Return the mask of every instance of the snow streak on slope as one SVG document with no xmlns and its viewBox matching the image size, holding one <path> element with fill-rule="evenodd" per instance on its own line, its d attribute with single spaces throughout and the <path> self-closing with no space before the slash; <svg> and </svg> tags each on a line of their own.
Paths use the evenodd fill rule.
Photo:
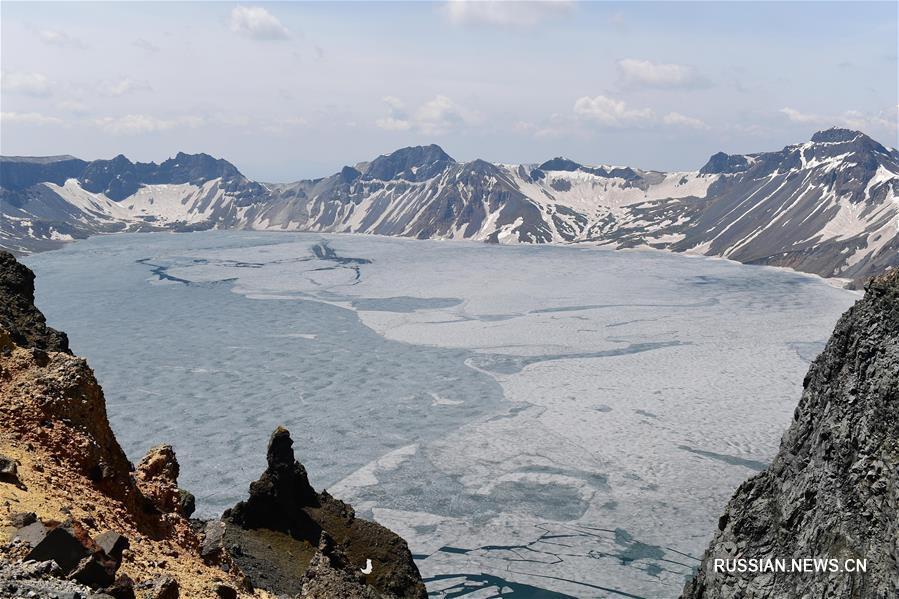
<svg viewBox="0 0 899 599">
<path fill-rule="evenodd" d="M 159 165 L 132 163 L 123 157 L 88 164 L 66 156 L 46 159 L 2 159 L 0 245 L 20 252 L 35 251 L 95 233 L 126 230 L 194 230 L 214 228 L 359 233 L 434 239 L 466 239 L 500 243 L 594 242 L 617 247 L 649 247 L 724 257 L 746 263 L 780 265 L 825 276 L 858 279 L 899 265 L 899 154 L 856 131 L 833 129 L 816 133 L 812 140 L 773 152 L 744 155 L 715 154 L 699 171 L 667 173 L 614 166 L 589 166 L 558 157 L 538 165 L 493 164 L 483 160 L 458 163 L 435 145 L 405 148 L 322 179 L 263 185 L 247 180 L 230 163 L 204 155 L 179 155 Z"/>
</svg>

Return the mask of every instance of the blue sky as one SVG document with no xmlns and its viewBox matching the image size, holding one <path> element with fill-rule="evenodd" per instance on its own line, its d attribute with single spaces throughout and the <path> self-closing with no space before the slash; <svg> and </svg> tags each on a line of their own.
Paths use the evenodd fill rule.
<svg viewBox="0 0 899 599">
<path fill-rule="evenodd" d="M 89 159 L 125 154 L 134 160 L 162 160 L 178 151 L 205 152 L 231 160 L 249 177 L 275 182 L 322 175 L 410 144 L 437 143 L 459 160 L 479 158 L 502 162 L 537 162 L 560 154 L 588 163 L 622 164 L 667 170 L 699 168 L 714 151 L 749 152 L 775 149 L 807 139 L 816 130 L 836 125 L 861 129 L 887 145 L 897 145 L 897 3 L 781 2 L 619 3 L 530 2 L 86 3 L 24 3 L 0 2 L 2 73 L 0 148 L 3 154 L 45 155 L 66 153 Z"/>
</svg>

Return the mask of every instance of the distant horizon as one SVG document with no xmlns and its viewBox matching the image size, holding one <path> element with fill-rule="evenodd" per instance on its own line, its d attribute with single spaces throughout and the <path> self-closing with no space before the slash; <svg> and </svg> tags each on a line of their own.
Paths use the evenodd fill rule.
<svg viewBox="0 0 899 599">
<path fill-rule="evenodd" d="M 254 180 L 280 181 L 334 172 L 344 163 L 369 159 L 385 149 L 435 142 L 455 156 L 516 163 L 537 163 L 545 156 L 562 154 L 595 163 L 631 164 L 663 171 L 689 170 L 713 153 L 782 147 L 820 128 L 835 125 L 861 129 L 896 146 L 899 73 L 896 48 L 899 5 L 888 2 L 536 2 L 451 0 L 447 2 L 177 2 L 33 3 L 4 0 L 0 5 L 0 59 L 3 109 L 0 154 L 48 155 L 62 148 L 76 156 L 128 155 L 139 161 L 153 160 L 175 148 L 190 152 L 213 150 L 238 164 Z"/>
<path fill-rule="evenodd" d="M 353 167 L 360 164 L 369 162 L 381 156 L 388 156 L 398 151 L 410 148 L 436 146 L 452 158 L 455 162 L 464 164 L 480 160 L 499 164 L 538 165 L 555 158 L 563 158 L 577 163 L 582 166 L 595 167 L 606 166 L 629 167 L 648 172 L 697 172 L 714 155 L 722 150 L 710 153 L 703 163 L 691 169 L 669 170 L 649 168 L 636 164 L 601 162 L 592 162 L 569 155 L 561 154 L 546 157 L 540 160 L 528 162 L 511 162 L 500 160 L 491 160 L 481 157 L 459 159 L 437 142 L 432 142 L 399 147 L 366 159 L 342 164 L 330 172 L 313 176 L 276 180 L 261 179 L 248 175 L 238 163 L 230 159 L 225 155 L 219 155 L 204 151 L 190 152 L 177 150 L 164 158 L 157 158 L 146 161 L 132 159 L 126 154 L 121 152 L 107 158 L 88 158 L 68 153 L 45 155 L 14 155 L 0 154 L 0 158 L 5 160 L 24 159 L 74 159 L 88 162 L 112 160 L 121 155 L 133 163 L 152 164 L 158 165 L 167 160 L 173 159 L 180 153 L 191 155 L 207 155 L 217 160 L 224 160 L 236 168 L 243 175 L 249 179 L 260 183 L 283 184 L 306 180 L 314 180 L 332 176 L 346 166 Z M 896 147 L 882 142 L 866 132 L 859 129 L 835 126 L 816 129 L 807 135 L 807 139 L 793 142 L 779 148 L 753 149 L 743 152 L 726 152 L 735 155 L 743 154 L 747 155 L 778 151 L 790 146 L 808 142 L 815 133 L 836 129 L 847 130 L 862 134 L 890 150 L 897 151 Z"/>
</svg>

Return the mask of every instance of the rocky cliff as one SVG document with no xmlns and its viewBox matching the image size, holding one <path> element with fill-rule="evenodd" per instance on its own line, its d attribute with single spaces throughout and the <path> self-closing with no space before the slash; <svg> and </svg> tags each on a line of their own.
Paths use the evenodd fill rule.
<svg viewBox="0 0 899 599">
<path fill-rule="evenodd" d="M 718 530 L 695 577 L 684 587 L 683 599 L 823 598 L 894 599 L 899 595 L 899 270 L 868 282 L 864 297 L 841 317 L 823 353 L 813 363 L 804 381 L 804 392 L 776 457 L 768 469 L 740 486 L 719 521 Z M 716 561 L 741 559 L 786 559 L 792 569 L 792 558 L 831 558 L 839 571 L 826 573 L 798 572 L 731 573 L 716 571 Z M 850 572 L 846 569 L 857 569 L 855 560 L 866 560 L 866 572 Z"/>
<path fill-rule="evenodd" d="M 34 306 L 34 274 L 8 254 L 0 251 L 0 596 L 167 599 L 296 596 L 312 599 L 354 598 L 419 599 L 425 596 L 424 586 L 404 540 L 382 526 L 356 518 L 350 506 L 310 488 L 303 466 L 295 460 L 288 431 L 279 428 L 273 435 L 268 454 L 269 468 L 251 488 L 249 499 L 230 511 L 225 521 L 190 521 L 194 497 L 177 486 L 179 465 L 171 446 L 155 446 L 136 466 L 127 459 L 108 422 L 103 392 L 85 361 L 69 353 L 66 335 L 47 327 L 43 316 Z M 367 576 L 359 572 L 369 558 L 376 564 Z"/>
<path fill-rule="evenodd" d="M 65 334 L 47 327 L 44 316 L 34 305 L 34 274 L 24 265 L 19 264 L 11 254 L 0 251 L 0 325 L 10 336 L 12 341 L 23 347 L 31 347 L 43 350 L 69 353 L 68 340 Z"/>
</svg>

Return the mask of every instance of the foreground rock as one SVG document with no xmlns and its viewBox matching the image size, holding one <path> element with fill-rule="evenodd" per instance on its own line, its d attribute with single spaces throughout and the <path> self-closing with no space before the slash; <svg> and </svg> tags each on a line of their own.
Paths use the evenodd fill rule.
<svg viewBox="0 0 899 599">
<path fill-rule="evenodd" d="M 243 576 L 206 565 L 199 555 L 199 541 L 184 516 L 186 499 L 176 486 L 177 465 L 173 454 L 163 453 L 162 468 L 156 470 L 161 452 L 152 453 L 139 480 L 109 425 L 103 393 L 86 361 L 69 354 L 65 335 L 46 326 L 43 315 L 33 306 L 34 275 L 6 252 L 0 252 L 0 501 L 0 596 L 87 597 L 94 595 L 124 599 L 135 596 L 130 581 L 140 584 L 168 575 L 177 580 L 183 597 L 214 599 L 216 583 L 240 588 Z M 55 567 L 35 572 L 28 559 L 55 563 Z"/>
<path fill-rule="evenodd" d="M 268 449 L 268 469 L 252 487 L 248 501 L 235 507 L 228 522 L 189 523 L 194 507 L 194 496 L 178 487 L 179 464 L 172 446 L 156 445 L 135 467 L 127 458 L 109 426 L 103 392 L 85 361 L 69 354 L 66 336 L 48 327 L 33 303 L 34 275 L 7 253 L 0 252 L 0 597 L 56 597 L 68 599 L 233 599 L 237 597 L 272 598 L 272 593 L 332 599 L 357 597 L 419 599 L 427 594 L 404 540 L 376 523 L 357 520 L 351 507 L 311 488 L 304 468 L 295 460 L 288 431 L 277 430 Z M 370 558 L 377 566 L 367 577 L 358 572 Z"/>
<path fill-rule="evenodd" d="M 822 354 L 813 363 L 804 382 L 805 390 L 776 458 L 766 471 L 742 484 L 719 520 L 719 529 L 703 559 L 696 577 L 687 583 L 682 596 L 686 599 L 818 598 L 896 599 L 899 588 L 899 374 L 899 270 L 868 283 L 864 298 L 842 316 Z M 846 560 L 866 560 L 867 572 L 729 574 L 715 571 L 715 559 L 747 558 L 833 558 L 842 570 Z"/>
<path fill-rule="evenodd" d="M 261 579 L 274 580 L 269 589 L 277 593 L 300 594 L 305 597 L 383 597 L 417 599 L 428 596 L 405 540 L 376 523 L 356 518 L 352 507 L 324 493 L 316 493 L 309 483 L 305 468 L 295 459 L 289 432 L 280 426 L 271 436 L 267 453 L 268 467 L 259 479 L 251 484 L 249 498 L 224 514 L 222 520 L 229 525 L 225 533 L 226 544 L 239 546 L 232 556 L 254 583 Z M 279 580 L 270 574 L 285 570 L 276 566 L 286 554 L 292 555 L 297 572 L 302 571 L 302 579 Z M 371 559 L 372 572 L 365 576 L 355 576 L 367 563 Z M 327 595 L 325 589 L 340 587 L 345 594 Z"/>
<path fill-rule="evenodd" d="M 0 325 L 17 345 L 46 351 L 69 352 L 68 340 L 66 335 L 47 326 L 44 316 L 34 305 L 34 274 L 26 267 L 18 262 L 10 253 L 0 251 Z"/>
</svg>

